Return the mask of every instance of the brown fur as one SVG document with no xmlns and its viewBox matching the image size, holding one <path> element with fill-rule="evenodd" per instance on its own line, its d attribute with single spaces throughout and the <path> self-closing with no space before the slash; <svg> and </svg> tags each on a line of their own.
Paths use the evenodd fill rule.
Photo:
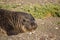
<svg viewBox="0 0 60 40">
<path fill-rule="evenodd" d="M 19 33 L 28 32 L 35 30 L 37 27 L 37 23 L 36 25 L 35 20 L 31 14 L 29 14 L 22 12 L 9 11 L 9 10 L 0 9 L 0 28 L 4 30 L 6 30 L 4 31 L 8 34 L 6 35 L 15 35 Z"/>
</svg>

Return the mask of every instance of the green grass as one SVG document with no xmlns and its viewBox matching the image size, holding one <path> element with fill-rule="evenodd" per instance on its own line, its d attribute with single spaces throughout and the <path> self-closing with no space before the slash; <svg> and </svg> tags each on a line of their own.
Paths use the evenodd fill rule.
<svg viewBox="0 0 60 40">
<path fill-rule="evenodd" d="M 15 4 L 10 5 L 12 4 L 9 5 L 7 4 L 4 5 L 5 4 L 1 5 L 3 4 L 0 4 L 0 8 L 11 10 L 13 9 L 17 11 L 19 11 L 26 12 L 31 14 L 36 18 L 44 18 L 52 16 L 55 17 L 60 17 L 60 5 L 54 4 L 50 4 L 52 3 L 43 5 L 36 4 L 24 5 L 22 5 L 22 6 L 18 4 L 19 5 Z"/>
</svg>

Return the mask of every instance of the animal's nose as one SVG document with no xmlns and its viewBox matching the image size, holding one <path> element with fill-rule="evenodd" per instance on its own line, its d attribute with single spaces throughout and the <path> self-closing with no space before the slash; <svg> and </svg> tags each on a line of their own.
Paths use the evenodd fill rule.
<svg viewBox="0 0 60 40">
<path fill-rule="evenodd" d="M 35 23 L 31 23 L 32 28 L 35 29 L 37 28 L 37 24 Z"/>
</svg>

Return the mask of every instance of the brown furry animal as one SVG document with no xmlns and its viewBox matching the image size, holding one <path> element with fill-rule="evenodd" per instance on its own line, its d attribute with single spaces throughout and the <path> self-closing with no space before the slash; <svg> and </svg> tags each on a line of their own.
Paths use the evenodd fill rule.
<svg viewBox="0 0 60 40">
<path fill-rule="evenodd" d="M 19 12 L 11 11 L 3 9 L 0 9 L 0 28 L 4 30 L 5 32 L 6 30 L 7 35 L 15 35 L 19 33 L 28 32 L 30 32 L 36 29 L 37 27 L 37 23 L 36 25 L 35 20 L 31 14 L 28 14 L 23 12 Z"/>
</svg>

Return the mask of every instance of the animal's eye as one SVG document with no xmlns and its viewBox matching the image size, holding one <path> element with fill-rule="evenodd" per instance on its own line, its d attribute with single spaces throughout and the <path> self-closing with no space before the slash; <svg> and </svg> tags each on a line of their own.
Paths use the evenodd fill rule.
<svg viewBox="0 0 60 40">
<path fill-rule="evenodd" d="M 27 20 L 23 19 L 23 23 L 24 22 Z"/>
</svg>

